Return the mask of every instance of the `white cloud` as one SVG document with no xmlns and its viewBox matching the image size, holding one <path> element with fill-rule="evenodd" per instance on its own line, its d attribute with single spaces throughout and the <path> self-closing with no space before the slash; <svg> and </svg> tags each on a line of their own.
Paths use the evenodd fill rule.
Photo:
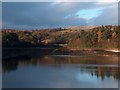
<svg viewBox="0 0 120 90">
<path fill-rule="evenodd" d="M 108 8 L 106 8 L 101 14 L 101 15 L 97 16 L 99 17 L 94 18 L 89 21 L 89 24 L 96 25 L 118 25 L 118 7 L 119 6 L 115 5 L 113 6 L 112 6 Z"/>
<path fill-rule="evenodd" d="M 118 2 L 120 0 L 2 0 L 2 2 Z"/>
</svg>

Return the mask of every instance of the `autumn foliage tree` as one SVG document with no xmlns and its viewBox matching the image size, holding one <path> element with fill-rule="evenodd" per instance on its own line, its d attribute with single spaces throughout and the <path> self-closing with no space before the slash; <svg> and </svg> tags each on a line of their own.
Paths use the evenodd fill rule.
<svg viewBox="0 0 120 90">
<path fill-rule="evenodd" d="M 120 26 L 113 26 L 107 25 L 109 26 L 105 26 L 101 25 L 103 26 L 96 27 L 92 29 L 88 30 L 81 30 L 81 29 L 76 32 L 72 31 L 71 33 L 70 31 L 72 30 L 68 30 L 69 32 L 66 32 L 66 29 L 58 28 L 60 29 L 46 30 L 28 31 L 21 31 L 17 32 L 17 30 L 11 33 L 9 32 L 3 32 L 2 38 L 3 46 L 12 46 L 16 45 L 23 46 L 34 46 L 47 45 L 43 42 L 46 41 L 50 41 L 52 42 L 46 44 L 65 44 L 69 47 L 74 48 L 116 48 L 120 47 Z"/>
</svg>

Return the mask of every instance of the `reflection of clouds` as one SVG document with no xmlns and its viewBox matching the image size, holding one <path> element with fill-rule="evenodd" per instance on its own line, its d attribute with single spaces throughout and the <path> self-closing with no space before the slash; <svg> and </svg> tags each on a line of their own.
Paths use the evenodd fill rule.
<svg viewBox="0 0 120 90">
<path fill-rule="evenodd" d="M 108 88 L 112 88 L 116 87 L 117 81 L 113 79 L 115 78 L 110 78 L 104 79 L 104 86 L 102 83 L 103 81 L 102 81 L 98 78 L 93 77 L 89 74 L 88 73 L 84 73 L 80 72 L 80 65 L 62 65 L 61 67 L 57 68 L 56 68 L 51 65 L 47 65 L 33 66 L 29 65 L 25 67 L 19 67 L 16 71 L 12 72 L 11 72 L 4 74 L 3 79 L 3 87 L 8 87 L 25 88 L 40 88 L 38 87 L 45 88 L 102 88 L 100 87 Z M 109 83 L 110 81 L 110 85 Z M 111 85 L 112 84 L 114 85 Z"/>
<path fill-rule="evenodd" d="M 113 66 L 111 67 L 106 65 L 112 64 L 116 65 L 116 62 L 119 61 L 115 59 L 117 58 L 105 57 L 83 57 L 61 56 L 63 57 L 57 56 L 36 56 L 36 57 L 20 59 L 19 58 L 14 60 L 14 59 L 3 62 L 3 71 L 4 69 L 3 76 L 3 87 L 17 87 L 17 88 L 21 87 L 25 88 L 24 87 L 32 88 L 30 87 L 37 88 L 41 87 L 52 88 L 59 88 L 61 87 L 66 88 L 64 87 L 71 88 L 92 88 L 90 87 L 97 88 L 102 87 L 106 88 L 106 87 L 110 88 L 117 87 L 117 81 L 119 77 L 115 75 L 117 75 L 117 70 L 118 68 Z M 110 74 L 111 76 L 109 77 L 106 75 Z M 102 64 L 107 64 L 105 65 L 100 65 Z M 104 82 L 104 85 L 101 83 Z M 104 77 L 103 79 L 101 78 Z M 113 82 L 113 85 L 110 84 L 112 84 Z"/>
<path fill-rule="evenodd" d="M 100 88 L 110 87 L 114 88 L 118 88 L 118 80 L 113 80 L 115 81 L 111 80 L 114 78 L 108 79 L 110 78 L 105 78 L 102 82 L 100 86 L 102 87 Z"/>
<path fill-rule="evenodd" d="M 82 73 L 78 73 L 77 77 L 76 75 L 77 80 L 84 82 L 95 83 L 97 83 L 98 82 L 97 77 L 93 76 L 91 79 L 91 76 L 87 73 L 88 74 L 84 73 L 80 74 Z"/>
<path fill-rule="evenodd" d="M 2 89 L 2 72 L 0 72 L 0 89 Z"/>
<path fill-rule="evenodd" d="M 0 63 L 0 73 L 2 73 L 2 63 Z"/>
</svg>

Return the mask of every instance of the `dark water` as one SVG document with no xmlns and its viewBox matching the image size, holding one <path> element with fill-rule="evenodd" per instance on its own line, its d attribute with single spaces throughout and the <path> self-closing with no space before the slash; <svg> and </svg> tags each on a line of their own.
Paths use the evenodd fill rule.
<svg viewBox="0 0 120 90">
<path fill-rule="evenodd" d="M 118 81 L 120 78 L 120 77 L 118 74 L 118 57 L 116 56 L 83 56 L 55 55 L 45 55 L 47 56 L 42 56 L 28 57 L 11 59 L 7 60 L 3 60 L 3 88 L 118 88 Z"/>
</svg>

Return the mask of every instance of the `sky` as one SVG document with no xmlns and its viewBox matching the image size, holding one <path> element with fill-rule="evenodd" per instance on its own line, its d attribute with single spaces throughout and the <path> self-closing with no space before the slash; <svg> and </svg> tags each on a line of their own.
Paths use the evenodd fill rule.
<svg viewBox="0 0 120 90">
<path fill-rule="evenodd" d="M 105 2 L 100 2 L 100 0 L 98 0 L 94 2 L 62 2 L 58 1 L 46 2 L 14 2 L 16 0 L 13 0 L 13 2 L 8 2 L 6 1 L 2 3 L 2 28 L 5 29 L 34 29 L 53 28 L 61 27 L 80 26 L 90 26 L 109 25 L 117 25 L 118 23 L 118 2 L 117 2 L 113 0 L 110 2 L 106 2 L 106 0 L 102 0 Z"/>
</svg>

